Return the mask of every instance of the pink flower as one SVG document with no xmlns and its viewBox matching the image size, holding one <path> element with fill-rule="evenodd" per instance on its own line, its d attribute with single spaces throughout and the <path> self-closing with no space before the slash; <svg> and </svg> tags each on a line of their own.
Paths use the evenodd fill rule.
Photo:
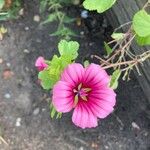
<svg viewBox="0 0 150 150">
<path fill-rule="evenodd" d="M 108 85 L 110 78 L 106 72 L 106 71 L 102 69 L 99 65 L 93 64 L 89 65 L 87 68 L 83 68 L 83 66 L 77 63 L 75 63 L 68 65 L 68 66 L 64 71 L 61 76 L 61 80 L 57 82 L 54 86 L 53 91 L 53 96 L 52 101 L 54 106 L 58 112 L 66 113 L 74 109 L 73 113 L 72 120 L 75 125 L 80 127 L 83 128 L 87 128 L 96 127 L 98 124 L 98 118 L 104 118 L 110 114 L 114 109 L 115 108 L 113 108 L 116 102 L 116 95 L 114 92 Z"/>
<path fill-rule="evenodd" d="M 48 67 L 49 66 L 45 63 L 45 59 L 44 58 L 40 56 L 41 57 L 38 57 L 35 63 L 35 66 L 39 69 L 37 70 L 41 71 Z"/>
</svg>

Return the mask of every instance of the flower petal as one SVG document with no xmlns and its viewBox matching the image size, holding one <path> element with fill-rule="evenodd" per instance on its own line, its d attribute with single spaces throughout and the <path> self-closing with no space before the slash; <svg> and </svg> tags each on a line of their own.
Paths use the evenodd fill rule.
<svg viewBox="0 0 150 150">
<path fill-rule="evenodd" d="M 73 91 L 71 84 L 68 83 L 64 81 L 58 81 L 54 86 L 53 90 L 54 89 L 56 89 L 62 91 L 60 90 Z M 58 90 L 57 92 L 59 92 Z"/>
<path fill-rule="evenodd" d="M 109 83 L 110 79 L 110 78 L 105 70 L 100 67 L 101 66 L 94 64 L 89 65 L 86 69 L 85 73 L 84 82 L 85 82 L 90 86 L 97 84 L 99 85 L 97 86 L 103 85 L 107 85 Z"/>
<path fill-rule="evenodd" d="M 89 99 L 93 98 L 94 99 L 96 100 L 97 98 L 97 100 L 109 102 L 109 104 L 113 107 L 115 105 L 116 101 L 116 94 L 111 88 L 107 87 L 97 90 L 95 90 L 91 91 L 90 96 L 89 94 Z"/>
<path fill-rule="evenodd" d="M 73 98 L 74 100 L 73 94 L 71 90 L 71 88 L 69 84 L 63 81 L 60 81 L 56 83 L 53 89 L 53 94 L 52 101 L 54 106 L 58 112 L 64 112 L 62 113 L 69 112 L 73 107 L 73 101 L 74 103 Z"/>
<path fill-rule="evenodd" d="M 97 117 L 93 115 L 93 114 L 90 109 L 89 109 L 85 103 L 81 103 L 82 102 L 78 103 L 78 104 L 74 110 L 72 118 L 72 120 L 75 125 L 80 127 L 84 129 L 85 128 L 89 128 L 96 127 L 98 125 L 97 121 Z"/>
<path fill-rule="evenodd" d="M 64 71 L 61 77 L 61 80 L 64 81 L 71 83 L 72 85 L 76 85 L 77 84 L 82 80 L 84 69 L 82 65 L 77 63 L 73 64 L 68 65 L 68 66 Z"/>
<path fill-rule="evenodd" d="M 110 105 L 110 102 L 105 101 L 94 98 L 93 99 L 89 99 L 88 104 L 90 107 L 90 108 L 94 115 L 95 115 L 99 118 L 103 118 L 107 117 L 110 113 L 112 113 L 114 109 L 112 105 L 111 103 Z"/>
<path fill-rule="evenodd" d="M 37 70 L 41 71 L 48 67 L 49 66 L 45 63 L 45 59 L 44 58 L 40 56 L 41 57 L 38 57 L 35 63 L 35 66 L 39 69 Z"/>
</svg>

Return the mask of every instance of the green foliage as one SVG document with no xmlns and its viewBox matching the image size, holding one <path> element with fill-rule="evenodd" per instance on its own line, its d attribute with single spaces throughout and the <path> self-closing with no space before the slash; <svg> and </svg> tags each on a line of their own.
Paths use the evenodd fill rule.
<svg viewBox="0 0 150 150">
<path fill-rule="evenodd" d="M 39 72 L 38 77 L 41 81 L 41 85 L 43 88 L 44 89 L 48 90 L 53 88 L 54 84 L 60 79 L 60 76 L 65 67 L 69 64 L 70 64 L 77 58 L 78 54 L 79 44 L 77 42 L 73 41 L 68 42 L 64 40 L 62 40 L 58 45 L 58 49 L 60 54 L 59 58 L 57 55 L 54 55 L 51 61 L 46 61 L 46 63 L 50 66 L 46 69 L 43 69 L 45 70 Z M 50 114 L 51 118 L 57 117 L 55 118 L 61 118 L 62 114 L 62 113 L 56 111 L 56 110 L 52 104 L 51 102 L 50 107 Z"/>
<path fill-rule="evenodd" d="M 75 21 L 77 19 L 73 18 L 72 18 L 68 16 L 64 16 L 63 21 L 65 23 L 71 23 Z"/>
<path fill-rule="evenodd" d="M 43 89 L 49 90 L 51 87 L 52 89 L 52 87 L 54 83 L 55 79 L 52 78 L 54 77 L 49 74 L 49 70 L 44 70 L 40 72 L 39 71 L 38 77 L 41 81 L 41 86 L 42 84 Z"/>
<path fill-rule="evenodd" d="M 115 40 L 118 41 L 123 39 L 125 34 L 123 33 L 114 33 L 110 36 Z"/>
<path fill-rule="evenodd" d="M 58 45 L 59 52 L 61 56 L 64 56 L 69 57 L 70 60 L 73 60 L 77 58 L 78 54 L 78 52 L 77 52 L 79 48 L 79 46 L 78 42 L 72 41 L 68 42 L 64 40 L 60 41 L 60 43 Z"/>
<path fill-rule="evenodd" d="M 109 56 L 113 51 L 110 47 L 106 42 L 104 42 L 104 46 L 107 53 L 107 56 Z"/>
<path fill-rule="evenodd" d="M 48 15 L 46 20 L 45 20 L 41 23 L 42 25 L 45 24 L 50 23 L 59 19 L 58 18 L 57 14 L 58 16 L 57 12 L 54 12 Z M 58 13 L 59 13 L 59 12 L 58 11 Z"/>
<path fill-rule="evenodd" d="M 115 4 L 116 0 L 84 0 L 83 5 L 85 8 L 91 11 L 93 10 L 97 10 L 98 13 L 102 13 L 110 8 Z"/>
<path fill-rule="evenodd" d="M 65 23 L 66 24 L 68 24 L 76 20 L 73 18 L 68 17 L 62 10 L 61 8 L 65 5 L 63 4 L 68 4 L 72 3 L 73 0 L 69 1 L 71 0 L 41 0 L 40 8 L 40 12 L 43 13 L 47 6 L 50 9 L 47 9 L 51 12 L 50 13 L 47 17 L 47 19 L 42 22 L 41 25 L 49 23 L 56 21 L 59 21 L 58 26 L 56 31 L 50 34 L 52 36 L 58 36 L 62 37 L 66 39 L 70 39 L 71 36 L 76 36 L 76 35 L 70 28 L 66 27 Z"/>
<path fill-rule="evenodd" d="M 76 59 L 78 55 L 79 44 L 77 42 L 73 41 L 68 42 L 64 40 L 63 40 L 58 44 L 59 54 L 60 52 L 60 57 L 59 57 L 56 55 L 54 55 L 52 59 L 49 63 L 49 68 L 39 72 L 38 77 L 41 80 L 41 84 L 43 88 L 47 90 L 52 89 L 54 84 L 59 80 L 61 74 L 64 69 L 68 64 L 72 63 L 72 61 Z"/>
<path fill-rule="evenodd" d="M 141 46 L 150 45 L 150 35 L 145 37 L 141 37 L 137 35 L 136 38 L 137 43 Z"/>
<path fill-rule="evenodd" d="M 137 12 L 134 17 L 133 20 L 133 28 L 136 34 L 136 39 L 138 44 L 142 46 L 145 45 L 150 45 L 150 15 L 144 10 L 140 10 L 142 11 Z"/>
<path fill-rule="evenodd" d="M 58 27 L 57 31 L 54 32 L 49 35 L 52 36 L 59 36 L 65 39 L 70 40 L 70 36 L 76 36 L 76 33 L 75 33 L 70 29 L 67 27 L 63 26 L 59 28 Z"/>
<path fill-rule="evenodd" d="M 0 11 L 2 9 L 5 3 L 5 0 L 0 0 Z"/>
<path fill-rule="evenodd" d="M 88 60 L 85 60 L 84 63 L 84 67 L 88 67 L 90 63 Z"/>
<path fill-rule="evenodd" d="M 150 35 L 150 15 L 148 14 L 147 13 L 145 10 L 140 10 L 142 11 L 137 12 L 134 17 L 133 20 L 133 27 L 137 35 L 142 36 L 140 37 L 145 37 L 149 35 Z"/>
<path fill-rule="evenodd" d="M 118 69 L 114 71 L 111 77 L 110 85 L 109 85 L 112 89 L 116 89 L 118 86 L 118 81 L 121 74 L 121 71 Z"/>
<path fill-rule="evenodd" d="M 43 13 L 45 11 L 48 1 L 49 0 L 41 0 L 40 3 L 40 8 L 39 9 L 40 13 Z"/>
<path fill-rule="evenodd" d="M 62 117 L 62 113 L 59 112 L 58 113 L 51 102 L 50 107 L 50 117 L 52 118 L 56 117 L 56 119 L 61 118 Z"/>
<path fill-rule="evenodd" d="M 4 21 L 10 19 L 16 19 L 18 15 L 18 13 L 21 7 L 21 0 L 15 0 L 11 3 L 13 4 L 7 9 L 4 9 L 1 2 L 1 5 L 2 9 L 0 9 L 0 21 Z"/>
</svg>

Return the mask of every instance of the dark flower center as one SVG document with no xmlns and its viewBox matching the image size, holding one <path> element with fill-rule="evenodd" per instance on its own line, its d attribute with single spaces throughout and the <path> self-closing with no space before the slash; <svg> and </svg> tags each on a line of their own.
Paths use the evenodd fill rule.
<svg viewBox="0 0 150 150">
<path fill-rule="evenodd" d="M 81 83 L 77 86 L 78 87 L 73 90 L 73 91 L 75 95 L 74 100 L 74 105 L 76 106 L 79 100 L 80 99 L 84 101 L 88 101 L 88 97 L 87 99 L 89 93 L 91 90 L 91 88 L 87 88 L 83 87 L 82 83 Z"/>
</svg>

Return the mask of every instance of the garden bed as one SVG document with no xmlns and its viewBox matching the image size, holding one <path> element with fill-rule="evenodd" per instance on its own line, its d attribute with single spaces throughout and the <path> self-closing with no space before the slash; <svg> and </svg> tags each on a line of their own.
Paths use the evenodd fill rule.
<svg viewBox="0 0 150 150">
<path fill-rule="evenodd" d="M 63 115 L 61 120 L 50 119 L 48 102 L 50 98 L 50 91 L 46 92 L 40 88 L 37 77 L 37 72 L 34 65 L 36 58 L 40 55 L 48 59 L 52 57 L 57 51 L 58 38 L 49 36 L 49 32 L 54 31 L 55 23 L 40 27 L 38 22 L 33 21 L 33 17 L 39 14 L 37 0 L 31 1 L 27 0 L 25 3 L 25 12 L 24 16 L 17 20 L 4 23 L 4 24 L 8 29 L 8 33 L 1 42 L 0 47 L 0 56 L 3 61 L 0 65 L 0 73 L 1 77 L 0 82 L 1 87 L 0 92 L 0 124 L 3 138 L 7 143 L 1 141 L 0 145 L 0 149 L 5 150 L 50 150 L 48 149 L 55 150 L 78 150 L 100 150 L 98 149 L 107 150 L 125 150 L 129 149 L 134 150 L 146 150 L 150 148 L 149 142 L 150 138 L 149 131 L 150 126 L 149 119 L 149 104 L 138 82 L 133 74 L 131 76 L 131 80 L 127 82 L 121 81 L 117 93 L 117 104 L 114 113 L 107 118 L 99 122 L 99 126 L 97 128 L 89 129 L 85 129 L 85 130 L 75 127 L 71 121 L 71 115 L 69 114 Z M 89 58 L 93 54 L 103 54 L 103 48 L 102 44 L 105 37 L 99 36 L 95 37 L 87 32 L 87 35 L 78 38 L 80 45 L 80 54 L 77 62 L 83 62 L 84 59 Z M 78 27 L 74 24 L 73 29 L 78 32 L 87 31 L 87 27 Z M 4 72 L 9 69 L 13 72 L 9 79 L 6 75 L 4 79 Z"/>
</svg>

